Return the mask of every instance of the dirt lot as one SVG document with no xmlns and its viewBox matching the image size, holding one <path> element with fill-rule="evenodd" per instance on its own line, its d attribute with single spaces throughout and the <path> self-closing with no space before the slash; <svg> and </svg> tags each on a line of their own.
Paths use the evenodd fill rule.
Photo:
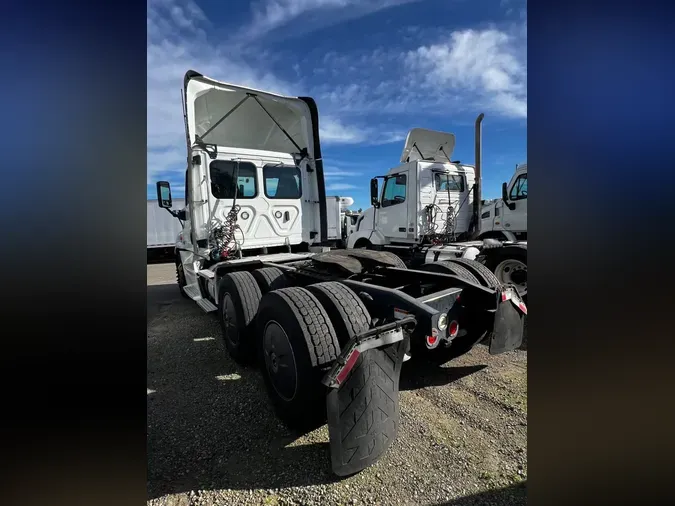
<svg viewBox="0 0 675 506">
<path fill-rule="evenodd" d="M 404 365 L 401 381 L 401 417 L 398 437 L 386 455 L 376 465 L 355 476 L 338 481 L 330 472 L 327 426 L 307 434 L 293 434 L 278 421 L 269 405 L 258 370 L 240 367 L 228 357 L 220 339 L 220 330 L 215 314 L 206 315 L 195 304 L 179 296 L 173 264 L 148 265 L 147 405 L 148 503 L 152 505 L 235 504 L 277 505 L 296 504 L 389 504 L 526 505 L 527 451 L 527 351 L 521 350 L 492 357 L 483 345 L 441 368 L 419 370 L 410 361 Z"/>
</svg>

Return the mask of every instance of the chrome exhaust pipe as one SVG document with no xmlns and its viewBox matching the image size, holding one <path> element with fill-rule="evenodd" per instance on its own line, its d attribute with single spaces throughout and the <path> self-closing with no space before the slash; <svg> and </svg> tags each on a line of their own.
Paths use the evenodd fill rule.
<svg viewBox="0 0 675 506">
<path fill-rule="evenodd" d="M 480 113 L 475 121 L 475 171 L 474 194 L 474 221 L 475 225 L 473 231 L 472 238 L 477 238 L 481 232 L 482 197 L 482 122 L 484 118 L 484 113 Z"/>
</svg>

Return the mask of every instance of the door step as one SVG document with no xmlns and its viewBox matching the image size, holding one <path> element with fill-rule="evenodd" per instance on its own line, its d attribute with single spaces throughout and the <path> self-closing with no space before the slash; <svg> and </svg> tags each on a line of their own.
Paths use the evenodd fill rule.
<svg viewBox="0 0 675 506">
<path fill-rule="evenodd" d="M 206 299 L 200 298 L 202 299 L 196 300 L 197 304 L 201 307 L 203 311 L 207 313 L 212 312 L 217 310 L 217 306 L 216 306 L 210 301 Z"/>
<path fill-rule="evenodd" d="M 185 293 L 201 307 L 204 312 L 212 312 L 217 310 L 217 306 L 207 299 L 205 299 L 202 297 L 200 289 L 198 283 L 187 285 L 184 288 Z"/>
<path fill-rule="evenodd" d="M 207 279 L 214 279 L 215 275 L 214 271 L 208 269 L 198 270 L 198 275 L 203 277 Z"/>
<path fill-rule="evenodd" d="M 194 284 L 189 284 L 184 287 L 185 292 L 191 299 L 196 301 L 197 300 L 202 298 L 200 289 L 198 283 L 192 283 Z"/>
</svg>

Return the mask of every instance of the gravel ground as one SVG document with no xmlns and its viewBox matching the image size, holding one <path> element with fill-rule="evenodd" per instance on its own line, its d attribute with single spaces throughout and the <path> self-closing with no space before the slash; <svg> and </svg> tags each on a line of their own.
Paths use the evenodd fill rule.
<svg viewBox="0 0 675 506">
<path fill-rule="evenodd" d="M 220 329 L 214 314 L 205 315 L 196 305 L 178 294 L 173 264 L 148 265 L 147 401 L 148 505 L 310 505 L 387 504 L 526 505 L 527 449 L 527 352 L 522 350 L 491 357 L 483 345 L 442 367 L 419 370 L 410 362 L 404 364 L 401 380 L 401 415 L 399 435 L 386 455 L 375 465 L 352 477 L 340 480 L 331 475 L 327 426 L 306 434 L 295 434 L 284 427 L 273 414 L 258 371 L 237 365 L 229 358 L 220 339 Z"/>
</svg>

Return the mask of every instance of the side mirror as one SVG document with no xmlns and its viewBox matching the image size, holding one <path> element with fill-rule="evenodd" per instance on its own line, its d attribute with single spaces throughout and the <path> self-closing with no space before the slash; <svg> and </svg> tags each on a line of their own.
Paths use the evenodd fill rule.
<svg viewBox="0 0 675 506">
<path fill-rule="evenodd" d="M 377 207 L 378 203 L 379 191 L 378 186 L 378 182 L 377 178 L 372 178 L 370 182 L 371 204 L 372 206 Z"/>
<path fill-rule="evenodd" d="M 157 196 L 158 204 L 160 208 L 170 209 L 172 206 L 172 200 L 170 187 L 170 183 L 167 181 L 159 181 L 156 183 L 157 189 Z"/>
</svg>

